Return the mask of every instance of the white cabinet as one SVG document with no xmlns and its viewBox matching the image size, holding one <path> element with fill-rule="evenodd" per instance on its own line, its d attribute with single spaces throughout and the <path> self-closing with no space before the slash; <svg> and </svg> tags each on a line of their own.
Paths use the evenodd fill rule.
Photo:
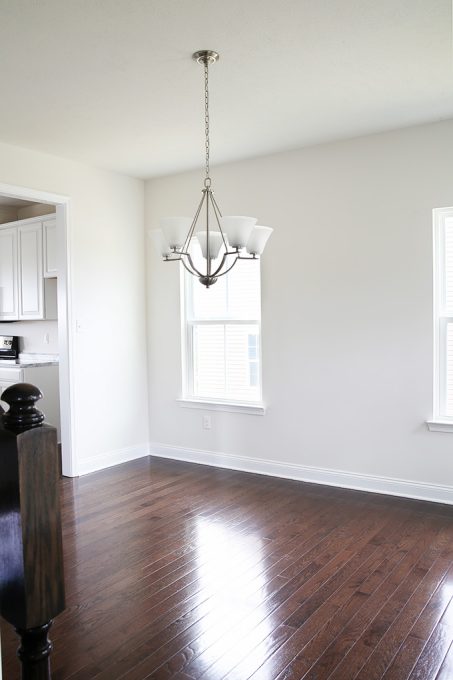
<svg viewBox="0 0 453 680">
<path fill-rule="evenodd" d="M 0 231 L 0 320 L 13 320 L 18 319 L 19 312 L 18 305 L 18 271 L 17 248 L 17 228 L 7 228 Z"/>
<path fill-rule="evenodd" d="M 44 267 L 44 277 L 49 278 L 56 277 L 58 273 L 57 264 L 57 243 L 56 220 L 55 218 L 43 221 L 43 245 Z"/>
<path fill-rule="evenodd" d="M 0 380 L 0 398 L 5 389 L 14 384 L 18 381 L 11 381 L 9 382 L 4 380 Z M 4 406 L 6 406 L 5 403 Z"/>
<path fill-rule="evenodd" d="M 18 248 L 19 270 L 19 286 L 20 290 L 19 301 L 19 319 L 42 319 L 44 315 L 43 290 L 44 285 L 43 278 L 42 224 L 40 222 L 27 225 L 18 226 Z"/>
<path fill-rule="evenodd" d="M 56 275 L 56 223 L 55 218 L 48 219 L 34 218 L 30 220 L 23 220 L 16 223 L 9 223 L 7 227 L 0 226 L 0 320 L 32 320 L 57 318 L 57 278 L 44 278 L 45 270 L 48 277 Z"/>
</svg>

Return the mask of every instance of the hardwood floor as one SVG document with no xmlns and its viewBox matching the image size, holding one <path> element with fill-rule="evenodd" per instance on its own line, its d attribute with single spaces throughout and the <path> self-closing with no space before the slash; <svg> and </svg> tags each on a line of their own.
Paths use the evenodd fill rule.
<svg viewBox="0 0 453 680">
<path fill-rule="evenodd" d="M 78 479 L 62 481 L 67 610 L 57 618 L 51 631 L 53 680 L 136 680 L 151 679 L 258 680 L 379 680 L 447 680 L 453 678 L 453 507 L 406 500 L 155 459 L 143 459 Z M 15 652 L 18 640 L 10 627 L 2 621 L 3 680 L 16 680 L 19 676 Z"/>
</svg>

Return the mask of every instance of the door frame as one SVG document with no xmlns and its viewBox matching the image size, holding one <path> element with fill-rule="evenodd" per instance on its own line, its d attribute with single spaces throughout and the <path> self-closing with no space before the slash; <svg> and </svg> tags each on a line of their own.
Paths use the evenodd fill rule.
<svg viewBox="0 0 453 680">
<path fill-rule="evenodd" d="M 70 477 L 77 476 L 77 462 L 75 453 L 74 402 L 74 344 L 72 316 L 72 306 L 73 292 L 71 273 L 71 199 L 67 196 L 24 187 L 0 183 L 0 195 L 7 197 L 51 205 L 56 207 L 57 260 L 59 269 L 58 276 L 58 323 L 59 374 L 60 416 L 61 421 L 62 475 Z"/>
</svg>

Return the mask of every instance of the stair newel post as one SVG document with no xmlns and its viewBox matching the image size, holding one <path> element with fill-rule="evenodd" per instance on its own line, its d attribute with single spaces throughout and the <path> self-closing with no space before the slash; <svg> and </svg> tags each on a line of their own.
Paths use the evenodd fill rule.
<svg viewBox="0 0 453 680">
<path fill-rule="evenodd" d="M 59 488 L 59 472 L 56 428 L 43 422 L 45 417 L 36 407 L 36 402 L 43 396 L 38 388 L 25 382 L 9 387 L 2 395 L 2 400 L 9 404 L 9 410 L 0 414 L 0 615 L 16 629 L 21 641 L 18 651 L 22 672 L 22 680 L 51 680 L 49 654 L 53 647 L 47 635 L 52 621 L 65 607 L 62 540 Z"/>
</svg>

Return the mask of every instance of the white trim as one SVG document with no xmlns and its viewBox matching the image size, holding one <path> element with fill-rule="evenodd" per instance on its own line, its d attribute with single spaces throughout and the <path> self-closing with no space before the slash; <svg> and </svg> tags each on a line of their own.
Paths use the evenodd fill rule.
<svg viewBox="0 0 453 680">
<path fill-rule="evenodd" d="M 248 414 L 253 415 L 265 415 L 266 411 L 266 406 L 262 403 L 231 402 L 211 401 L 193 398 L 180 398 L 176 400 L 181 407 L 196 409 L 203 409 L 215 411 L 219 411 Z"/>
<path fill-rule="evenodd" d="M 0 195 L 16 199 L 16 198 L 29 201 L 52 205 L 64 204 L 69 202 L 70 198 L 66 195 L 51 193 L 24 187 L 22 186 L 11 185 L 4 183 L 0 183 Z"/>
<path fill-rule="evenodd" d="M 429 431 L 438 432 L 448 433 L 453 432 L 453 421 L 441 420 L 432 420 L 430 421 L 426 421 L 427 426 Z"/>
<path fill-rule="evenodd" d="M 74 368 L 72 302 L 71 257 L 71 242 L 72 234 L 70 214 L 70 197 L 24 187 L 0 183 L 0 195 L 4 196 L 56 206 L 55 214 L 57 227 L 58 259 L 60 269 L 58 285 L 58 327 L 59 359 L 60 408 L 61 420 L 62 458 L 62 470 L 64 475 L 70 477 L 77 476 L 78 472 L 77 468 L 75 430 Z M 39 216 L 30 220 L 40 221 L 47 216 Z M 15 221 L 16 226 L 21 221 Z"/>
<path fill-rule="evenodd" d="M 27 225 L 41 222 L 52 219 L 55 220 L 56 216 L 56 212 L 52 213 L 46 213 L 45 215 L 32 217 L 30 218 L 26 218 L 19 220 L 14 220 L 10 222 L 6 223 L 0 223 L 0 229 L 6 228 L 17 227 L 23 225 Z M 4 194 L 0 191 L 0 195 L 4 196 Z"/>
<path fill-rule="evenodd" d="M 148 443 L 115 450 L 99 454 L 78 461 L 78 471 L 80 475 L 84 475 L 138 459 L 149 456 L 150 450 Z"/>
<path fill-rule="evenodd" d="M 156 443 L 151 443 L 150 452 L 152 456 L 178 460 L 241 471 L 326 485 L 397 496 L 453 505 L 453 487 L 407 480 L 341 471 L 260 459 L 230 454 L 172 446 Z"/>
</svg>

